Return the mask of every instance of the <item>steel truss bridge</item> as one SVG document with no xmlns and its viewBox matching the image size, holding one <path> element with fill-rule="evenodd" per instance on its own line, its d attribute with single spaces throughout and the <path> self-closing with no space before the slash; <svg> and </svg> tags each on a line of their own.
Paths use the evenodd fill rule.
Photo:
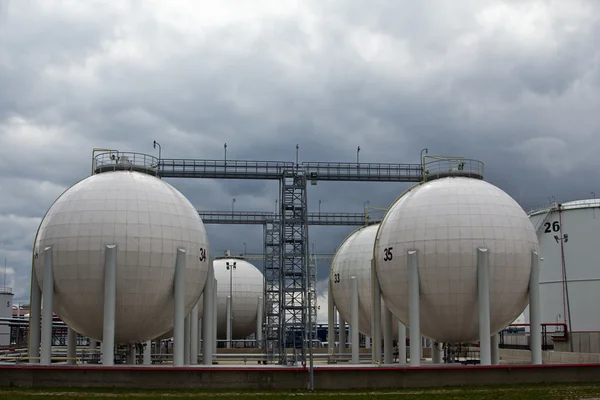
<svg viewBox="0 0 600 400">
<path fill-rule="evenodd" d="M 325 162 L 302 162 L 186 159 L 164 159 L 138 153 L 126 153 L 105 149 L 95 149 L 92 155 L 94 173 L 115 170 L 133 170 L 156 175 L 162 178 L 273 180 L 279 182 L 279 213 L 199 211 L 205 224 L 262 224 L 264 231 L 264 255 L 265 347 L 268 355 L 279 354 L 279 364 L 288 365 L 286 350 L 291 347 L 299 352 L 294 356 L 302 362 L 306 362 L 306 343 L 296 346 L 295 332 L 302 332 L 302 341 L 309 339 L 314 329 L 311 308 L 315 279 L 310 270 L 308 225 L 359 226 L 365 224 L 365 215 L 360 213 L 354 214 L 309 213 L 307 205 L 307 184 L 315 185 L 320 181 L 367 182 L 418 182 L 449 176 L 461 176 L 483 179 L 483 162 L 457 157 L 431 157 L 433 161 L 416 164 Z M 295 333 L 291 346 L 288 339 L 289 332 Z M 104 152 L 93 155 L 100 150 Z"/>
</svg>

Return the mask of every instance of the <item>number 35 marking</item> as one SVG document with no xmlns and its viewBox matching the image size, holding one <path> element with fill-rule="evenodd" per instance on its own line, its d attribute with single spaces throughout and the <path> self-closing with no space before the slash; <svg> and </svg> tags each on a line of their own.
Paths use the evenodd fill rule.
<svg viewBox="0 0 600 400">
<path fill-rule="evenodd" d="M 389 247 L 384 249 L 384 256 L 383 260 L 386 261 L 390 261 L 393 259 L 393 255 L 392 253 L 393 247 Z"/>
</svg>

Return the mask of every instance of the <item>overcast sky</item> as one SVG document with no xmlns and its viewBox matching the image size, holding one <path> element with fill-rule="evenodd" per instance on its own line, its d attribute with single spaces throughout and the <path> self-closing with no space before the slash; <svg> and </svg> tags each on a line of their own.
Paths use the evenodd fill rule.
<svg viewBox="0 0 600 400">
<path fill-rule="evenodd" d="M 7 284 L 15 289 L 15 301 L 28 301 L 31 245 L 42 215 L 63 190 L 89 174 L 91 148 L 104 147 L 155 154 L 153 140 L 161 142 L 164 158 L 221 158 L 225 141 L 229 159 L 294 161 L 296 144 L 300 145 L 300 161 L 355 161 L 357 145 L 363 162 L 418 162 L 421 148 L 428 148 L 430 154 L 456 154 L 484 161 L 487 180 L 509 193 L 526 209 L 547 202 L 550 195 L 561 201 L 586 198 L 599 189 L 596 177 L 600 164 L 600 72 L 600 3 L 593 1 L 444 1 L 357 0 L 249 1 L 54 1 L 0 0 L 0 255 L 8 258 Z M 200 210 L 229 210 L 234 196 L 236 210 L 274 210 L 278 187 L 276 182 L 188 180 L 170 181 Z M 320 183 L 309 188 L 310 210 L 335 211 L 361 212 L 364 202 L 387 207 L 407 185 L 388 183 Z M 258 226 L 207 226 L 213 256 L 228 248 L 241 253 L 245 241 L 249 252 L 262 252 L 262 228 Z M 317 252 L 330 253 L 353 228 L 318 228 L 309 230 Z M 327 275 L 328 263 L 319 264 L 321 279 Z"/>
</svg>

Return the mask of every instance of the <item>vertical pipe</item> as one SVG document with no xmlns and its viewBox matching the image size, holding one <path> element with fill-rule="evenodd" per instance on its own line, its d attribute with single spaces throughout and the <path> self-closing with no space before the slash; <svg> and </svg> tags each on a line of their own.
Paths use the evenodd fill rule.
<svg viewBox="0 0 600 400">
<path fill-rule="evenodd" d="M 212 365 L 213 347 L 213 325 L 214 317 L 213 319 L 214 303 L 213 305 L 214 297 L 213 295 L 214 277 L 213 263 L 211 262 L 209 266 L 207 277 L 203 293 L 203 318 L 202 323 L 203 333 L 202 335 L 203 339 L 202 347 L 203 353 L 203 365 Z"/>
<path fill-rule="evenodd" d="M 491 365 L 491 344 L 490 321 L 490 307 L 489 284 L 489 254 L 488 249 L 478 248 L 477 253 L 477 266 L 478 272 L 477 276 L 478 288 L 478 303 L 479 323 L 480 357 L 480 365 Z"/>
<path fill-rule="evenodd" d="M 499 334 L 497 333 L 491 336 L 491 359 L 492 365 L 499 365 Z"/>
<path fill-rule="evenodd" d="M 409 307 L 410 352 L 410 366 L 420 366 L 421 350 L 420 319 L 420 303 L 418 261 L 418 250 L 411 250 L 407 252 L 408 261 Z"/>
<path fill-rule="evenodd" d="M 176 263 L 174 277 L 173 297 L 174 301 L 174 328 L 173 361 L 173 366 L 179 367 L 184 365 L 185 343 L 185 285 L 186 249 L 177 248 Z"/>
<path fill-rule="evenodd" d="M 199 327 L 198 322 L 199 318 L 198 303 L 197 301 L 192 310 L 190 316 L 191 331 L 190 336 L 190 364 L 194 365 L 198 364 L 198 343 Z"/>
<path fill-rule="evenodd" d="M 67 352 L 68 364 L 74 365 L 76 364 L 77 346 L 77 334 L 72 328 L 68 327 L 67 330 Z"/>
<path fill-rule="evenodd" d="M 103 327 L 102 350 L 102 363 L 105 367 L 114 365 L 115 335 L 116 294 L 116 257 L 117 245 L 105 245 L 104 287 L 104 304 Z"/>
<path fill-rule="evenodd" d="M 399 358 L 399 363 L 403 364 L 407 362 L 406 336 L 406 327 L 403 323 L 398 320 L 398 336 Z"/>
<path fill-rule="evenodd" d="M 151 365 L 152 363 L 152 358 L 151 360 L 152 354 L 152 341 L 150 340 L 145 342 L 145 344 L 143 354 L 143 364 L 146 365 Z"/>
<path fill-rule="evenodd" d="M 351 304 L 351 314 L 352 336 L 352 363 L 358 364 L 360 362 L 359 357 L 359 302 L 358 281 L 356 276 L 351 276 L 351 287 L 352 291 Z"/>
<path fill-rule="evenodd" d="M 368 349 L 372 348 L 371 343 L 371 337 L 367 336 L 365 336 L 365 348 L 370 348 Z"/>
<path fill-rule="evenodd" d="M 331 279 L 329 279 L 328 296 L 328 354 L 333 357 L 335 353 L 335 335 L 334 316 L 335 312 L 334 307 L 334 303 L 332 290 Z"/>
<path fill-rule="evenodd" d="M 531 344 L 532 364 L 538 365 L 542 363 L 541 323 L 539 289 L 539 259 L 537 251 L 531 251 L 531 272 L 529 286 L 529 303 Z"/>
<path fill-rule="evenodd" d="M 51 365 L 52 337 L 53 309 L 53 290 L 54 288 L 53 273 L 52 247 L 46 247 L 44 251 L 44 271 L 43 288 L 42 292 L 43 296 L 42 321 L 40 363 L 43 365 Z"/>
<path fill-rule="evenodd" d="M 389 309 L 383 303 L 382 310 L 383 333 L 384 355 L 383 359 L 385 364 L 393 364 L 393 320 L 392 315 Z"/>
<path fill-rule="evenodd" d="M 34 266 L 32 262 L 31 281 L 30 306 L 29 323 L 29 343 L 28 354 L 30 358 L 29 363 L 39 363 L 41 339 L 41 307 L 42 293 L 37 278 L 37 274 Z"/>
<path fill-rule="evenodd" d="M 227 297 L 226 310 L 226 348 L 231 348 L 232 346 L 232 325 L 232 298 L 229 294 Z"/>
<path fill-rule="evenodd" d="M 263 347 L 262 344 L 263 314 L 263 297 L 259 296 L 258 300 L 257 309 L 257 318 L 256 333 L 255 335 L 257 343 L 257 347 Z"/>
<path fill-rule="evenodd" d="M 373 339 L 372 360 L 375 363 L 380 363 L 382 358 L 381 355 L 382 350 L 381 341 L 381 327 L 382 323 L 381 312 L 381 299 L 380 288 L 375 269 L 373 259 L 371 261 L 371 272 L 372 294 L 372 300 L 374 317 L 372 321 L 372 335 Z"/>
<path fill-rule="evenodd" d="M 184 319 L 184 344 L 183 348 L 184 352 L 184 357 L 183 365 L 190 365 L 191 353 L 191 316 L 189 313 Z"/>
<path fill-rule="evenodd" d="M 339 320 L 338 318 L 339 324 L 339 353 L 341 354 L 345 353 L 346 345 L 346 322 L 343 318 L 341 314 L 339 314 Z"/>
</svg>

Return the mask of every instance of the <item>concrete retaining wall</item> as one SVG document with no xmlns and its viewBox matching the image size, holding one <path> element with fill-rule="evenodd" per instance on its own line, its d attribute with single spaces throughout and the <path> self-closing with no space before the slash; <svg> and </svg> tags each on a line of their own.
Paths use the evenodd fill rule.
<svg viewBox="0 0 600 400">
<path fill-rule="evenodd" d="M 305 389 L 308 385 L 308 371 L 303 368 L 270 367 L 266 368 L 186 368 L 164 367 L 134 367 L 20 366 L 0 366 L 0 386 L 11 386 L 45 388 L 73 388 L 78 387 L 150 389 L 219 389 L 240 390 L 244 389 L 277 390 Z M 349 367 L 315 367 L 315 388 L 320 389 L 358 389 L 435 387 L 465 385 L 493 385 L 544 382 L 600 382 L 600 364 L 588 365 L 499 366 L 487 367 L 478 366 L 401 368 Z"/>
</svg>

